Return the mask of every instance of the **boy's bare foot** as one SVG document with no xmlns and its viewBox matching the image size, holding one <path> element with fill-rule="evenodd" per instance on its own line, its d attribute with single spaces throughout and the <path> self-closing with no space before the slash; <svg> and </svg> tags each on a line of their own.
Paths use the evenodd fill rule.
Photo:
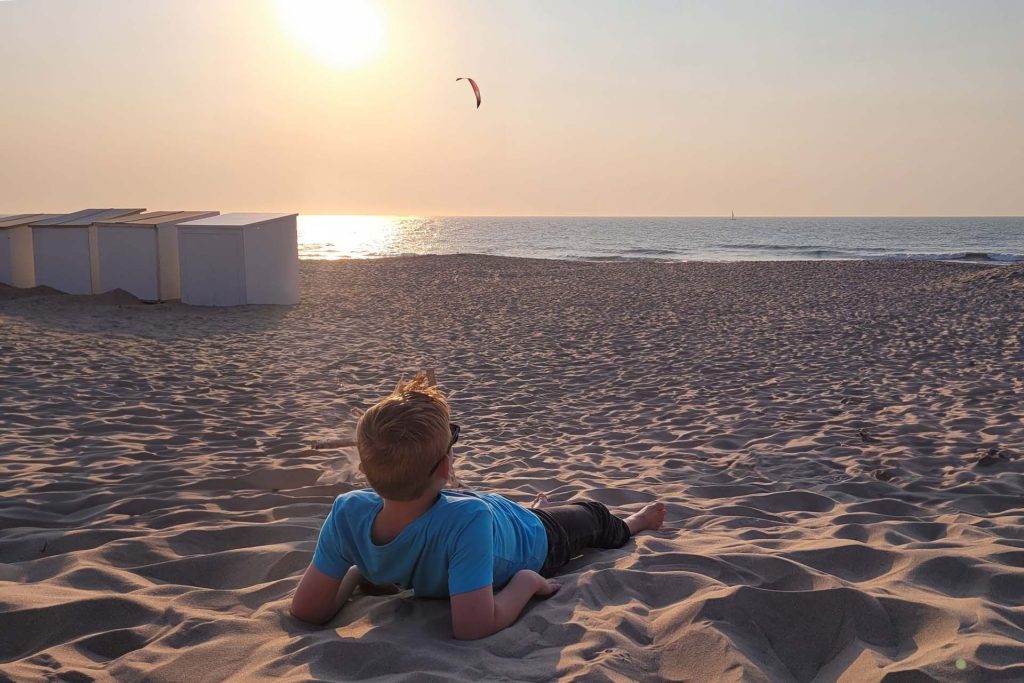
<svg viewBox="0 0 1024 683">
<path fill-rule="evenodd" d="M 550 506 L 550 502 L 546 495 L 542 493 L 538 493 L 530 507 L 535 508 L 541 508 Z"/>
<path fill-rule="evenodd" d="M 645 530 L 655 530 L 660 529 L 664 521 L 666 512 L 665 505 L 659 501 L 646 506 L 640 511 L 631 515 L 623 520 L 627 525 L 632 535 L 634 535 Z"/>
</svg>

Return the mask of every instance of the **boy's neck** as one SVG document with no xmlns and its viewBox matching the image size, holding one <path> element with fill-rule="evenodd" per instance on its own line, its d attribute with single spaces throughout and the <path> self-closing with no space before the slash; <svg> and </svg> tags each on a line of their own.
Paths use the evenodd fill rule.
<svg viewBox="0 0 1024 683">
<path fill-rule="evenodd" d="M 440 495 L 439 489 L 427 493 L 419 498 L 412 501 L 396 501 L 384 499 L 384 505 L 380 515 L 384 517 L 389 524 L 399 524 L 403 526 L 411 522 L 432 507 Z"/>
</svg>

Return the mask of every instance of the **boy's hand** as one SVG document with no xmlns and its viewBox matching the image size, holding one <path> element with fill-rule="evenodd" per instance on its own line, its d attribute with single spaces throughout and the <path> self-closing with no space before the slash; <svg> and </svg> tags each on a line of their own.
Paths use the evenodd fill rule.
<svg viewBox="0 0 1024 683">
<path fill-rule="evenodd" d="M 511 625 L 518 617 L 526 603 L 533 597 L 548 597 L 558 591 L 560 583 L 543 578 L 539 573 L 524 569 L 517 572 L 509 583 L 495 595 L 491 585 L 474 591 L 454 595 L 451 599 L 453 633 L 457 639 L 471 640 L 491 635 Z"/>
<path fill-rule="evenodd" d="M 561 584 L 555 580 L 546 579 L 538 574 L 539 582 L 539 586 L 534 596 L 545 598 L 554 595 L 561 588 Z"/>
</svg>

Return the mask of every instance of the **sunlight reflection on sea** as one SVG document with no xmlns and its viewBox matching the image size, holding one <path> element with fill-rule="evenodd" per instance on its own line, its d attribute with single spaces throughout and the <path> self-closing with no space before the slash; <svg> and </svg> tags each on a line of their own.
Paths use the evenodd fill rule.
<svg viewBox="0 0 1024 683">
<path fill-rule="evenodd" d="M 711 217 L 707 218 L 551 217 L 454 217 L 303 215 L 298 222 L 299 256 L 303 259 L 354 259 L 409 255 L 466 253 L 534 258 L 601 261 L 638 260 L 678 261 L 683 260 L 716 261 L 855 259 L 951 260 L 1003 264 L 1024 261 L 1024 219 L 1013 217 L 943 218 L 855 218 Z"/>
</svg>

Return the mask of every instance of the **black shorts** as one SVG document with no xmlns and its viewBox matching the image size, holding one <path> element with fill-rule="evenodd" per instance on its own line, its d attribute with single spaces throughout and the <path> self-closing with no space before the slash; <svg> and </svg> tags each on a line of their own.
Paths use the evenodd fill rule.
<svg viewBox="0 0 1024 683">
<path fill-rule="evenodd" d="M 548 579 L 572 559 L 580 555 L 586 547 L 608 549 L 619 548 L 630 539 L 631 534 L 625 522 L 611 514 L 603 504 L 591 501 L 581 501 L 558 506 L 543 508 L 528 508 L 542 520 L 547 535 L 548 551 L 544 564 L 539 573 Z"/>
</svg>

